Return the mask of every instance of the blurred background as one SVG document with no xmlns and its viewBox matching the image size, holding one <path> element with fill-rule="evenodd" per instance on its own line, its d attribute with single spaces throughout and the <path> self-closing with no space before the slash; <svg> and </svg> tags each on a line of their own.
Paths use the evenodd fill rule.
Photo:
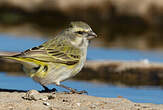
<svg viewBox="0 0 163 110">
<path fill-rule="evenodd" d="M 105 0 L 65 0 L 0 0 L 0 52 L 3 53 L 4 51 L 13 52 L 20 52 L 38 45 L 49 39 L 54 37 L 59 32 L 65 28 L 71 21 L 84 21 L 88 23 L 97 34 L 99 38 L 92 41 L 88 51 L 88 61 L 102 61 L 100 62 L 109 61 L 136 61 L 163 63 L 163 33 L 162 29 L 163 23 L 163 1 L 161 0 Z M 131 70 L 124 73 L 122 72 L 118 73 L 114 72 L 117 76 L 114 78 L 110 75 L 114 66 L 113 64 L 111 68 L 107 67 L 103 68 L 103 66 L 99 67 L 100 72 L 89 70 L 91 69 L 85 69 L 77 76 L 75 80 L 71 80 L 63 82 L 73 88 L 84 89 L 88 91 L 90 95 L 102 97 L 116 97 L 121 96 L 136 102 L 139 102 L 163 104 L 163 68 L 155 68 L 155 71 L 143 70 L 139 71 Z M 9 89 L 25 90 L 34 89 L 42 90 L 41 86 L 30 79 L 14 72 L 20 71 L 14 67 L 18 65 L 12 66 L 5 62 L 1 61 L 0 68 L 0 90 Z M 129 75 L 122 80 L 122 79 L 125 74 Z M 64 91 L 64 89 L 58 88 L 59 91 Z M 55 85 L 50 85 L 52 89 Z M 82 73 L 85 76 L 81 76 Z M 92 82 L 87 82 L 88 80 Z"/>
</svg>

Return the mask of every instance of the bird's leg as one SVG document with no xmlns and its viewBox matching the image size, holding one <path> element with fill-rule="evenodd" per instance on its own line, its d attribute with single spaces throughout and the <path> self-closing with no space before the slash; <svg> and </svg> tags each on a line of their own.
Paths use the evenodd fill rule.
<svg viewBox="0 0 163 110">
<path fill-rule="evenodd" d="M 43 87 L 45 91 L 49 91 L 51 90 L 47 87 L 43 85 L 41 86 Z"/>
<path fill-rule="evenodd" d="M 68 90 L 70 90 L 70 92 L 80 94 L 86 93 L 87 95 L 88 92 L 84 90 L 82 91 L 77 91 L 77 90 L 66 86 L 61 84 L 57 84 L 57 86 L 59 86 Z"/>
<path fill-rule="evenodd" d="M 58 90 L 54 89 L 56 88 L 50 89 L 47 87 L 41 84 L 41 85 L 44 89 L 43 93 L 44 92 L 54 92 Z"/>
</svg>

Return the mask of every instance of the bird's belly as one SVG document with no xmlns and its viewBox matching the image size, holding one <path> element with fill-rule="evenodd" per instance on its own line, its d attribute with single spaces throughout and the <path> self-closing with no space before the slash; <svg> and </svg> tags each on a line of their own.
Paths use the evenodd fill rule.
<svg viewBox="0 0 163 110">
<path fill-rule="evenodd" d="M 59 83 L 70 78 L 74 76 L 78 73 L 79 73 L 79 72 L 82 68 L 84 64 L 84 62 L 79 62 L 79 63 L 71 67 L 70 67 L 66 65 L 57 65 L 57 64 L 49 66 L 52 68 L 49 68 L 47 75 L 45 77 L 41 77 L 43 78 L 37 76 L 33 77 L 33 79 L 43 85 L 54 84 L 61 84 Z"/>
<path fill-rule="evenodd" d="M 63 67 L 63 71 L 62 69 L 60 73 L 55 76 L 57 76 L 56 79 L 56 83 L 58 84 L 63 81 L 73 77 L 74 76 L 79 73 L 80 69 L 81 70 L 83 66 L 84 65 L 80 63 L 78 64 L 73 67 L 67 68 L 68 67 L 64 68 Z"/>
<path fill-rule="evenodd" d="M 58 77 L 58 82 L 60 82 L 68 79 L 71 78 L 80 72 L 83 67 L 86 60 L 86 57 L 82 57 L 84 58 L 80 60 L 78 64 L 74 65 L 74 68 L 73 66 L 70 70 L 70 67 L 69 69 L 65 68 L 68 70 L 65 70 L 67 71 L 60 73 L 64 75 L 60 75 L 59 79 Z"/>
<path fill-rule="evenodd" d="M 58 84 L 58 83 L 66 78 L 67 78 L 72 74 L 70 74 L 72 70 L 70 70 L 67 68 L 63 66 L 61 67 L 57 67 L 59 68 L 54 67 L 52 68 L 48 71 L 46 76 L 44 77 L 42 77 L 34 76 L 33 79 L 43 85 L 54 84 L 52 83 L 57 84 Z"/>
</svg>

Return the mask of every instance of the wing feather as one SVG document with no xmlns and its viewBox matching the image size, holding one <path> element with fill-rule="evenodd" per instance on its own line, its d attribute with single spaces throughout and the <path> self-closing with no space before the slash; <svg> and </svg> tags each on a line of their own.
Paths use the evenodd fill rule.
<svg viewBox="0 0 163 110">
<path fill-rule="evenodd" d="M 40 47 L 35 47 L 31 49 L 29 49 L 25 51 L 18 55 L 14 55 L 17 57 L 31 58 L 37 60 L 44 62 L 62 63 L 63 64 L 69 65 L 73 65 L 79 62 L 81 55 L 80 57 L 80 53 L 79 49 L 69 46 L 66 47 L 62 46 L 57 46 L 57 48 L 53 49 L 55 48 L 47 48 L 47 49 L 42 46 L 38 46 Z"/>
</svg>

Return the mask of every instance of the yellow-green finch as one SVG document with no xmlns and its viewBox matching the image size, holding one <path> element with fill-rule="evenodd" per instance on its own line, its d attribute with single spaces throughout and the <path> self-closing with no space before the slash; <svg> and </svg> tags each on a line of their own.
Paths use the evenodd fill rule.
<svg viewBox="0 0 163 110">
<path fill-rule="evenodd" d="M 98 36 L 92 31 L 92 30 L 89 25 L 85 23 L 80 21 L 75 21 L 77 22 L 71 22 L 68 28 L 67 28 L 58 34 L 53 39 L 49 40 L 41 45 L 40 46 L 29 49 L 19 54 L 12 56 L 4 56 L 0 58 L 5 58 L 12 59 L 18 61 L 23 65 L 23 69 L 26 74 L 42 85 L 45 89 L 46 90 L 50 90 L 45 86 L 49 84 L 54 84 L 69 90 L 74 93 L 81 93 L 84 91 L 77 91 L 74 89 L 68 87 L 61 84 L 59 83 L 70 78 L 76 75 L 82 68 L 83 67 L 86 60 L 87 52 L 87 48 L 90 40 L 96 37 Z"/>
</svg>

